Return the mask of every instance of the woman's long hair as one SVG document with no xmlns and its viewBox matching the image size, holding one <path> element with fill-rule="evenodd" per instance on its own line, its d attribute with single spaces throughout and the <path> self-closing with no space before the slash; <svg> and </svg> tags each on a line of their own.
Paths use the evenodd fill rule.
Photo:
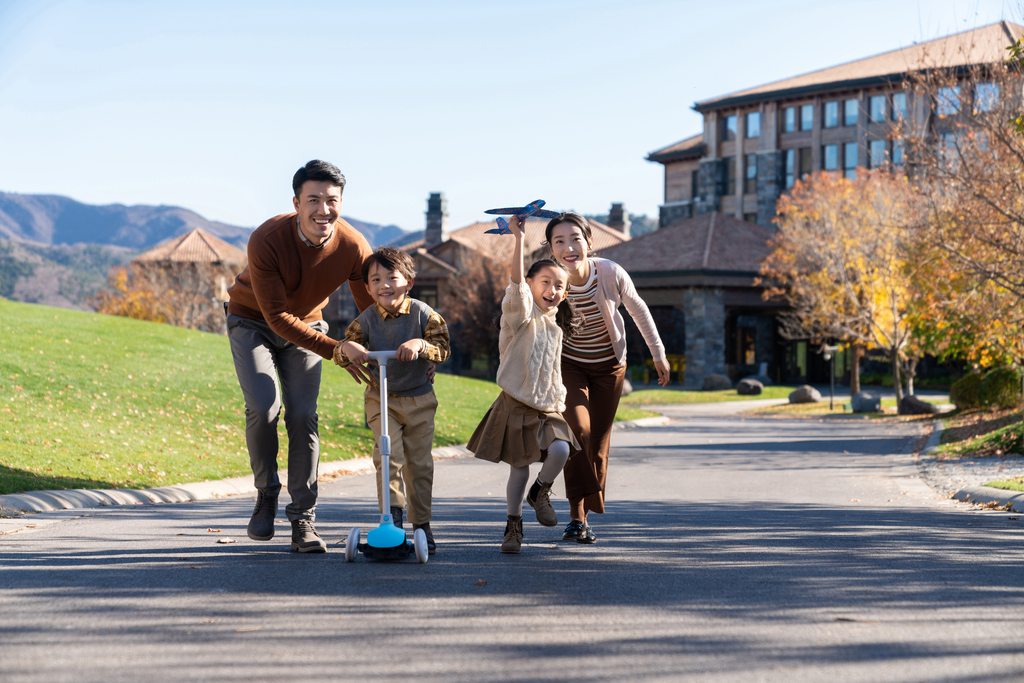
<svg viewBox="0 0 1024 683">
<path fill-rule="evenodd" d="M 570 339 L 582 329 L 585 320 L 576 310 L 567 295 L 559 304 L 556 316 L 556 322 L 563 331 L 564 338 Z M 568 269 L 553 259 L 542 259 L 533 263 L 526 274 L 525 279 L 533 279 L 542 268 L 549 267 L 564 271 L 568 276 Z M 565 286 L 568 288 L 568 278 Z"/>
</svg>

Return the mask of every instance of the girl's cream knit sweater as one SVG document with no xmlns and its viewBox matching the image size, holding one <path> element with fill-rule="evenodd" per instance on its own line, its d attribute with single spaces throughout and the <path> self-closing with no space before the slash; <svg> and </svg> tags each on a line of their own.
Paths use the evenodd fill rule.
<svg viewBox="0 0 1024 683">
<path fill-rule="evenodd" d="M 509 283 L 502 302 L 502 315 L 499 339 L 500 364 L 497 374 L 497 383 L 504 391 L 517 400 L 538 410 L 563 413 L 566 392 L 561 379 L 560 360 L 563 332 L 556 322 L 557 308 L 545 313 L 536 306 L 526 281 L 519 283 Z"/>
</svg>

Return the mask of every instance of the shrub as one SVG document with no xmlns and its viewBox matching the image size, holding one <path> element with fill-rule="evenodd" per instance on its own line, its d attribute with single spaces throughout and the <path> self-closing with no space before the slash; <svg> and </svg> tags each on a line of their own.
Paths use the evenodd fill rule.
<svg viewBox="0 0 1024 683">
<path fill-rule="evenodd" d="M 970 373 L 953 383 L 950 392 L 950 401 L 955 404 L 958 409 L 966 409 L 975 408 L 980 405 L 978 394 L 978 387 L 982 380 L 982 375 L 978 373 Z"/>
<path fill-rule="evenodd" d="M 977 390 L 977 396 L 980 404 L 987 407 L 1014 408 L 1020 405 L 1022 399 L 1021 386 L 1022 374 L 1019 368 L 997 368 L 987 373 L 981 381 Z"/>
</svg>

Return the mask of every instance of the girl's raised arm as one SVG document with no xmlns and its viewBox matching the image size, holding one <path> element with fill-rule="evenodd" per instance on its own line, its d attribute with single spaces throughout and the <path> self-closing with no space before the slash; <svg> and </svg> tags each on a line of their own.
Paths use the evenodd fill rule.
<svg viewBox="0 0 1024 683">
<path fill-rule="evenodd" d="M 513 215 L 508 222 L 509 228 L 514 236 L 515 242 L 511 267 L 511 279 L 512 283 L 519 284 L 523 282 L 524 274 L 523 257 L 524 239 L 524 235 L 519 218 Z"/>
</svg>

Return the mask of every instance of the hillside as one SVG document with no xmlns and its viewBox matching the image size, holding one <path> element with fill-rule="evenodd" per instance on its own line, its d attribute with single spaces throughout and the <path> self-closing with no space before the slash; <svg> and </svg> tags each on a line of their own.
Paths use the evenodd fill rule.
<svg viewBox="0 0 1024 683">
<path fill-rule="evenodd" d="M 98 289 L 104 286 L 110 268 L 127 263 L 134 251 L 123 247 L 93 244 L 45 245 L 0 238 L 0 297 L 31 303 L 36 303 L 82 310 L 90 309 L 89 302 Z"/>
</svg>

